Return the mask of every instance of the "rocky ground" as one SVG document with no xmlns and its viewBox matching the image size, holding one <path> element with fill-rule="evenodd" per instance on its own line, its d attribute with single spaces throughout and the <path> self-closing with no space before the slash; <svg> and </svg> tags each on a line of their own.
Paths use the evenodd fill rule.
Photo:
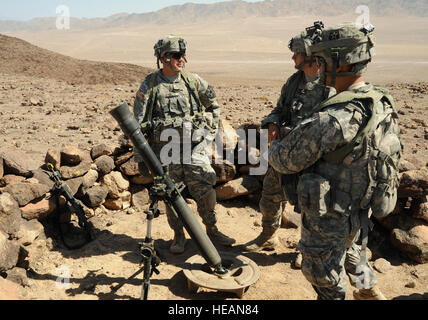
<svg viewBox="0 0 428 320">
<path fill-rule="evenodd" d="M 6 298 L 43 299 L 136 299 L 140 297 L 142 273 L 138 273 L 141 261 L 137 244 L 144 239 L 146 230 L 146 216 L 142 210 L 106 210 L 95 211 L 90 219 L 99 231 L 96 239 L 80 249 L 69 250 L 56 238 L 44 229 L 39 230 L 38 235 L 23 246 L 28 252 L 26 268 L 15 268 L 1 274 Z M 87 151 L 99 144 L 115 145 L 123 133 L 108 112 L 125 100 L 131 105 L 139 83 L 111 84 L 71 84 L 60 81 L 16 75 L 1 74 L 0 83 L 0 133 L 1 151 L 19 149 L 33 162 L 43 165 L 48 149 L 60 150 L 67 146 L 74 146 Z M 260 279 L 246 291 L 244 300 L 315 299 L 315 293 L 295 263 L 297 253 L 294 249 L 299 239 L 299 222 L 286 224 L 280 231 L 281 247 L 275 252 L 244 254 L 255 262 L 260 270 Z M 418 263 L 392 246 L 389 240 L 389 231 L 378 223 L 370 236 L 371 261 L 379 278 L 379 286 L 388 299 L 428 299 L 428 264 Z M 237 298 L 234 294 L 207 290 L 196 293 L 188 292 L 184 273 L 187 259 L 198 253 L 196 245 L 189 239 L 184 255 L 172 255 L 168 250 L 173 234 L 167 223 L 165 214 L 153 221 L 153 237 L 162 261 L 159 267 L 160 274 L 152 276 L 150 299 L 172 300 L 225 299 L 232 300 Z M 405 145 L 404 158 L 409 169 L 426 169 L 428 156 L 428 115 L 426 109 L 428 84 L 424 82 L 385 84 L 395 98 L 399 109 L 401 134 Z M 222 111 L 222 115 L 235 129 L 246 123 L 259 123 L 274 107 L 282 84 L 278 82 L 227 82 L 223 79 L 209 79 L 215 88 Z M 226 234 L 235 238 L 237 242 L 232 248 L 219 247 L 218 251 L 241 254 L 240 246 L 258 235 L 261 230 L 261 215 L 255 202 L 246 197 L 240 197 L 230 200 L 219 201 L 217 208 L 219 219 L 218 228 Z M 62 278 L 69 278 L 69 283 L 57 282 Z M 353 299 L 351 292 L 353 288 L 349 287 L 348 299 Z M 191 209 L 196 209 L 195 204 L 189 199 Z"/>
</svg>

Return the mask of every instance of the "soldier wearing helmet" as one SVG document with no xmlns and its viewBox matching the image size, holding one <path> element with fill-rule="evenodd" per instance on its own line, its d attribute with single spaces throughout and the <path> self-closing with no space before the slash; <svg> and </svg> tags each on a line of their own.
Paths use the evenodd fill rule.
<svg viewBox="0 0 428 320">
<path fill-rule="evenodd" d="M 161 67 L 159 63 L 163 57 L 167 58 L 161 63 L 166 64 L 172 71 L 176 73 L 181 71 L 182 67 L 178 68 L 174 65 L 174 67 L 171 62 L 171 56 L 174 55 L 183 57 L 184 61 L 187 62 L 186 57 L 186 42 L 183 38 L 176 36 L 170 35 L 165 38 L 160 40 L 155 44 L 154 49 L 154 55 L 156 56 L 158 69 Z M 179 58 L 174 60 L 180 60 Z"/>
<path fill-rule="evenodd" d="M 359 290 L 354 290 L 354 298 L 364 300 L 386 300 L 377 286 L 377 279 L 366 257 L 367 235 L 371 216 L 384 217 L 392 211 L 395 205 L 398 182 L 398 168 L 402 147 L 398 134 L 397 115 L 392 98 L 385 89 L 364 83 L 362 74 L 373 57 L 374 39 L 372 26 L 360 26 L 353 24 L 344 24 L 321 30 L 311 41 L 307 51 L 322 65 L 321 82 L 334 88 L 338 93 L 313 107 L 312 114 L 301 121 L 280 141 L 273 141 L 269 150 L 269 163 L 275 170 L 285 175 L 285 182 L 288 176 L 296 177 L 296 183 L 285 188 L 287 199 L 296 199 L 295 208 L 301 212 L 302 218 L 301 239 L 296 249 L 302 253 L 302 272 L 317 293 L 319 299 L 345 300 L 347 289 L 346 274 Z M 362 233 L 362 248 L 355 244 Z"/>
<path fill-rule="evenodd" d="M 351 23 L 324 29 L 322 34 L 315 38 L 310 46 L 309 51 L 322 62 L 324 82 L 330 86 L 336 87 L 337 78 L 341 77 L 339 91 L 343 91 L 348 88 L 342 88 L 350 82 L 363 82 L 358 78 L 354 78 L 361 76 L 366 69 L 368 64 L 372 59 L 374 55 L 375 38 L 373 33 L 374 27 L 369 24 L 359 28 L 354 24 Z"/>
<path fill-rule="evenodd" d="M 134 115 L 139 122 L 152 148 L 158 157 L 162 160 L 162 152 L 167 143 L 161 135 L 171 129 L 180 134 L 180 142 L 172 147 L 178 148 L 180 155 L 178 163 L 173 161 L 168 167 L 168 173 L 173 181 L 178 182 L 183 181 L 190 193 L 197 203 L 198 211 L 206 227 L 207 234 L 214 243 L 230 246 L 236 241 L 222 234 L 216 227 L 217 217 L 215 212 L 216 194 L 213 187 L 216 182 L 216 176 L 205 151 L 207 140 L 203 139 L 191 143 L 191 156 L 184 154 L 183 134 L 186 128 L 191 131 L 201 129 L 208 130 L 209 136 L 214 137 L 217 131 L 219 118 L 219 108 L 213 88 L 197 74 L 190 73 L 184 69 L 186 58 L 186 41 L 178 36 L 170 35 L 155 43 L 154 52 L 159 70 L 147 76 L 137 92 L 134 104 Z M 167 206 L 167 216 L 169 225 L 174 231 L 174 238 L 170 247 L 170 251 L 177 254 L 184 252 L 186 239 L 182 223 Z M 136 160 L 139 164 L 139 169 L 143 175 L 148 173 L 140 155 L 134 150 Z"/>
<path fill-rule="evenodd" d="M 298 35 L 292 38 L 289 43 L 289 48 L 293 53 L 292 58 L 298 71 L 289 78 L 282 88 L 280 97 L 275 108 L 262 123 L 262 128 L 268 128 L 268 143 L 283 138 L 296 124 L 310 114 L 314 105 L 335 93 L 334 89 L 323 86 L 318 84 L 319 78 L 320 67 L 310 54 L 308 54 L 308 50 L 314 31 L 322 28 L 322 22 L 315 22 L 314 27 L 310 27 Z M 263 229 L 260 235 L 255 239 L 246 244 L 245 251 L 273 250 L 279 244 L 278 235 L 278 230 L 280 229 L 282 213 L 286 199 L 283 191 L 284 185 L 283 176 L 270 166 L 264 178 L 263 185 L 262 196 L 259 205 L 262 215 L 262 225 Z M 289 182 L 293 181 L 294 177 L 288 176 Z M 293 199 L 287 199 L 292 203 Z"/>
</svg>

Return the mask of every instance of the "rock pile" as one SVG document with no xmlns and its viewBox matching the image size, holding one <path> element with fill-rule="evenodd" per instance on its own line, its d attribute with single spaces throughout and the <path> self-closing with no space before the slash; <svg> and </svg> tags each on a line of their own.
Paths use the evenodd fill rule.
<svg viewBox="0 0 428 320">
<path fill-rule="evenodd" d="M 398 190 L 398 199 L 396 208 L 392 214 L 383 219 L 378 220 L 384 227 L 390 231 L 390 239 L 392 244 L 399 250 L 418 263 L 424 263 L 428 262 L 428 202 L 427 198 L 428 192 L 428 171 L 426 167 L 419 169 L 416 168 L 403 159 L 400 171 L 401 171 L 400 186 Z"/>
<path fill-rule="evenodd" d="M 44 227 L 40 221 L 56 211 L 58 205 L 63 206 L 65 201 L 57 202 L 55 198 L 48 198 L 54 186 L 54 182 L 49 175 L 46 164 L 37 164 L 26 155 L 14 147 L 0 151 L 0 273 L 8 273 L 15 267 L 21 268 L 25 266 L 26 251 L 25 247 L 29 245 L 44 232 Z M 138 169 L 129 146 L 125 141 L 121 141 L 116 146 L 96 145 L 89 151 L 72 146 L 66 146 L 59 150 L 49 149 L 46 154 L 45 162 L 53 165 L 54 169 L 58 171 L 75 196 L 83 205 L 87 218 L 109 210 L 134 210 L 132 200 L 140 206 L 147 204 L 148 192 L 143 192 L 143 187 L 131 187 L 131 183 L 146 183 L 150 181 L 138 178 Z M 130 199 L 132 191 L 134 199 Z"/>
<path fill-rule="evenodd" d="M 126 210 L 131 213 L 136 210 L 143 210 L 148 201 L 148 188 L 152 180 L 151 176 L 141 176 L 134 158 L 130 141 L 123 136 L 119 140 L 109 145 L 103 144 L 95 145 L 89 150 L 83 150 L 77 147 L 68 145 L 59 150 L 51 149 L 47 151 L 44 164 L 37 163 L 17 149 L 3 149 L 0 153 L 0 274 L 16 273 L 16 269 L 25 268 L 28 253 L 25 248 L 44 232 L 44 227 L 40 220 L 49 216 L 58 209 L 56 200 L 48 198 L 54 185 L 46 168 L 46 163 L 51 163 L 72 191 L 74 196 L 81 201 L 88 219 L 99 214 L 111 213 L 116 210 Z M 388 217 L 379 221 L 383 226 L 391 231 L 391 242 L 401 251 L 408 254 L 410 258 L 420 263 L 428 262 L 428 172 L 426 168 L 418 169 L 403 161 L 401 171 L 401 185 L 399 191 L 399 199 L 396 210 Z M 223 140 L 223 151 L 232 153 L 234 162 L 223 159 L 212 164 L 217 176 L 216 194 L 219 201 L 245 196 L 249 202 L 258 203 L 261 193 L 263 174 L 256 176 L 249 174 L 250 167 L 256 167 L 253 160 L 260 156 L 257 148 L 240 143 L 240 139 L 236 132 L 225 120 L 221 120 L 221 128 L 229 138 Z M 236 164 L 237 157 L 242 148 L 246 148 L 247 163 Z M 259 135 L 260 127 L 248 125 L 243 127 L 244 131 L 253 128 Z M 298 218 L 294 217 L 294 221 L 286 221 L 296 227 L 299 223 Z M 293 207 L 287 206 L 286 210 L 292 213 Z"/>
<path fill-rule="evenodd" d="M 80 200 L 88 219 L 99 214 L 111 213 L 116 210 L 126 210 L 131 212 L 137 210 L 143 210 L 148 202 L 148 189 L 153 177 L 141 175 L 134 159 L 131 142 L 122 135 L 117 142 L 110 145 L 103 144 L 95 145 L 89 150 L 83 150 L 75 146 L 67 145 L 58 150 L 52 149 L 47 150 L 44 164 L 37 163 L 17 148 L 2 149 L 0 153 L 0 273 L 7 273 L 15 267 L 24 267 L 25 253 L 25 247 L 29 245 L 44 232 L 44 227 L 40 221 L 58 210 L 57 203 L 54 198 L 49 198 L 55 182 L 49 176 L 46 164 L 50 163 L 70 188 L 75 198 Z M 217 175 L 217 183 L 216 190 L 219 200 L 231 199 L 240 196 L 249 196 L 261 190 L 261 185 L 258 177 L 248 175 L 248 169 L 241 170 L 245 165 L 237 166 L 222 160 L 219 164 L 212 163 Z M 232 133 L 232 129 L 223 119 L 222 126 L 227 129 L 227 134 Z M 233 150 L 237 148 L 238 140 L 234 139 Z M 64 200 L 58 204 L 63 207 Z M 224 151 L 229 147 L 225 145 Z M 247 172 L 244 176 L 241 172 Z"/>
<path fill-rule="evenodd" d="M 261 190 L 264 173 L 259 175 L 250 175 L 250 169 L 260 167 L 259 158 L 260 154 L 259 149 L 248 144 L 249 129 L 253 129 L 253 132 L 256 136 L 256 141 L 260 141 L 260 126 L 248 124 L 241 125 L 239 133 L 226 121 L 228 120 L 220 120 L 219 129 L 219 133 L 214 141 L 221 141 L 223 146 L 223 154 L 219 155 L 219 150 L 213 147 L 212 166 L 216 173 L 217 177 L 217 181 L 216 192 L 218 200 L 227 200 L 235 198 L 239 196 L 245 196 L 254 203 L 258 203 L 261 195 Z M 245 154 L 245 161 L 241 160 Z"/>
</svg>

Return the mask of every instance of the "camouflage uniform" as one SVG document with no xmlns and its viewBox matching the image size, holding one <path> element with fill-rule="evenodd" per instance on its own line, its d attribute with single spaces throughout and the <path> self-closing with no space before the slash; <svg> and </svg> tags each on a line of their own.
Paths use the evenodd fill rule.
<svg viewBox="0 0 428 320">
<path fill-rule="evenodd" d="M 346 271 L 350 271 L 351 281 L 354 285 L 358 276 L 355 271 L 360 258 L 360 248 L 354 243 L 358 240 L 360 227 L 359 214 L 360 208 L 359 203 L 367 188 L 369 179 L 366 165 L 357 161 L 349 166 L 342 164 L 334 164 L 323 161 L 322 157 L 338 147 L 349 143 L 359 130 L 361 125 L 367 121 L 368 116 L 365 110 L 360 105 L 349 103 L 350 104 L 332 106 L 304 120 L 282 140 L 273 142 L 269 151 L 269 162 L 275 170 L 283 174 L 292 174 L 301 173 L 296 190 L 299 206 L 302 216 L 302 228 L 301 239 L 296 249 L 303 253 L 302 272 L 317 292 L 320 299 L 344 299 L 346 294 Z M 373 272 L 370 276 L 372 287 L 378 282 Z"/>
<path fill-rule="evenodd" d="M 287 179 L 291 180 L 291 185 L 299 175 L 283 174 L 276 170 L 271 164 L 265 177 L 263 183 L 262 197 L 259 204 L 263 216 L 262 221 L 263 226 L 268 226 L 276 229 L 280 228 L 283 208 L 285 201 L 291 201 L 297 211 L 300 211 L 298 202 L 288 199 L 284 188 L 287 187 Z M 297 94 L 293 101 L 292 107 L 296 105 L 296 101 L 303 101 L 301 109 L 296 112 L 295 108 L 290 108 L 293 112 L 291 117 L 290 126 L 281 126 L 281 139 L 285 137 L 290 130 L 296 126 L 298 122 L 307 117 L 312 115 L 314 107 L 329 96 L 332 96 L 335 92 L 334 88 L 328 88 L 318 84 L 318 78 L 317 80 L 305 84 L 301 83 Z M 351 284 L 355 287 L 357 279 L 360 274 L 356 272 L 360 257 L 360 247 L 353 241 L 349 241 L 344 260 L 344 268 Z M 288 83 L 283 87 L 282 93 L 277 106 L 264 122 L 271 122 L 280 125 L 282 122 L 275 119 L 280 119 L 279 111 L 285 109 L 281 102 L 284 98 L 285 87 Z M 358 239 L 359 233 L 354 236 Z M 289 198 L 295 198 L 289 194 Z M 291 188 L 296 187 L 292 185 Z"/>
<path fill-rule="evenodd" d="M 150 144 L 157 157 L 161 160 L 161 149 L 168 144 L 180 149 L 180 159 L 168 165 L 169 176 L 175 183 L 182 182 L 187 186 L 190 194 L 196 201 L 199 213 L 208 231 L 212 231 L 228 244 L 234 240 L 221 235 L 215 227 L 217 217 L 215 212 L 216 194 L 213 187 L 216 182 L 216 174 L 210 164 L 206 151 L 207 137 L 197 142 L 184 143 L 183 134 L 185 126 L 191 134 L 198 129 L 208 130 L 210 136 L 214 137 L 218 129 L 219 117 L 219 108 L 213 88 L 201 77 L 183 70 L 175 77 L 166 77 L 161 69 L 147 76 L 137 92 L 134 104 L 134 116 L 142 126 L 143 130 L 147 135 Z M 183 238 L 183 225 L 181 221 L 167 206 L 168 223 L 173 230 L 180 232 Z M 180 134 L 180 142 L 176 145 L 161 140 L 161 133 L 166 129 L 173 129 Z M 177 43 L 177 39 L 183 40 L 177 37 L 169 37 L 158 42 L 164 45 L 172 43 L 168 48 L 173 51 L 172 47 Z M 140 171 L 144 174 L 148 173 L 140 155 L 134 150 L 136 160 L 139 164 Z M 188 156 L 184 151 L 185 144 L 190 147 Z M 165 53 L 158 54 L 158 59 Z M 212 233 L 207 232 L 211 238 Z M 155 56 L 157 51 L 155 45 Z"/>
<path fill-rule="evenodd" d="M 280 129 L 281 139 L 300 121 L 310 114 L 314 106 L 325 99 L 335 91 L 318 84 L 319 78 L 311 79 L 307 80 L 302 71 L 298 71 L 291 77 L 287 81 L 281 90 L 281 94 L 276 107 L 262 123 L 262 128 L 266 128 L 269 123 L 275 123 Z M 262 222 L 263 226 L 271 227 L 275 229 L 280 228 L 283 206 L 286 200 L 282 187 L 282 176 L 270 166 L 264 178 L 263 185 L 262 196 L 259 205 L 263 215 Z M 296 93 L 291 101 L 290 105 L 286 105 L 286 97 L 287 89 L 291 81 L 299 81 Z"/>
<path fill-rule="evenodd" d="M 379 291 L 371 290 L 376 287 L 377 279 L 366 259 L 362 259 L 360 247 L 356 245 L 362 225 L 363 214 L 368 214 L 362 206 L 372 181 L 370 166 L 372 156 L 368 138 L 357 144 L 347 153 L 345 158 L 337 157 L 339 151 L 351 144 L 367 126 L 372 114 L 395 114 L 389 98 L 374 100 L 374 109 L 368 98 L 374 90 L 373 86 L 360 82 L 331 98 L 332 103 L 324 102 L 314 108 L 314 113 L 302 121 L 280 141 L 273 141 L 269 151 L 269 164 L 280 174 L 297 176 L 296 181 L 284 180 L 289 183 L 287 197 L 297 199 L 297 209 L 301 211 L 302 219 L 301 239 L 296 249 L 302 252 L 302 272 L 318 294 L 318 299 L 346 299 L 346 272 L 350 277 L 351 282 L 354 286 L 362 273 L 356 268 L 362 265 L 366 270 L 365 288 L 372 294 L 372 298 L 385 299 Z M 339 37 L 345 38 L 344 47 L 349 52 L 353 51 L 349 39 L 355 35 L 358 43 L 354 46 L 361 49 L 361 44 L 365 46 L 364 37 L 369 32 L 351 27 L 341 28 L 332 28 L 325 36 L 325 41 L 336 40 L 335 47 L 340 47 Z M 370 45 L 359 51 L 360 65 L 353 75 L 361 71 L 371 56 Z M 393 120 L 391 124 L 394 133 L 398 132 L 398 124 Z M 339 97 L 359 97 L 348 99 L 339 100 Z M 399 149 L 399 143 L 390 149 Z M 343 54 L 337 57 L 347 57 L 347 61 L 352 60 Z M 369 207 L 368 215 L 372 214 Z M 342 75 L 336 73 L 334 77 Z"/>
<path fill-rule="evenodd" d="M 189 93 L 185 82 L 181 76 L 174 79 L 169 79 L 158 70 L 154 75 L 155 79 L 154 85 L 159 86 L 158 98 L 155 103 L 153 114 L 153 132 L 150 138 L 150 144 L 156 155 L 160 158 L 160 154 L 162 147 L 168 143 L 159 140 L 162 130 L 175 127 L 181 133 L 184 117 L 192 121 L 191 109 L 197 110 L 196 101 Z M 203 219 L 208 224 L 214 224 L 217 220 L 214 212 L 215 198 L 214 199 L 214 204 L 205 205 L 203 200 L 213 198 L 209 195 L 216 192 L 212 188 L 216 181 L 216 174 L 210 164 L 204 148 L 199 148 L 200 161 L 192 161 L 192 164 L 170 164 L 168 168 L 169 175 L 174 182 L 184 181 L 185 185 L 189 188 L 189 192 L 196 200 L 200 209 L 199 213 Z M 219 106 L 206 81 L 196 75 L 195 76 L 199 84 L 199 94 L 201 101 L 205 102 L 206 112 L 210 112 L 214 121 L 212 121 L 212 132 L 216 132 L 218 125 Z M 142 123 L 147 111 L 147 106 L 149 89 L 149 85 L 147 79 L 141 85 L 134 103 L 134 114 L 137 120 Z M 168 208 L 168 220 L 173 229 L 177 229 L 182 228 L 182 222 L 176 217 L 175 217 Z M 142 162 L 141 156 L 135 151 L 135 157 L 137 162 Z M 176 123 L 170 125 L 166 124 L 166 120 L 173 120 L 178 119 Z"/>
<path fill-rule="evenodd" d="M 264 129 L 268 128 L 269 124 L 275 124 L 280 130 L 280 138 L 284 137 L 296 124 L 312 112 L 313 107 L 330 96 L 335 93 L 334 89 L 319 84 L 319 77 L 308 78 L 303 70 L 306 63 L 311 67 L 314 61 L 307 51 L 307 44 L 311 33 L 307 31 L 313 27 L 309 27 L 303 32 L 291 39 L 289 45 L 289 49 L 296 54 L 300 54 L 302 60 L 300 64 L 296 66 L 297 72 L 290 77 L 281 89 L 281 94 L 278 100 L 276 108 L 262 121 L 261 126 Z M 258 251 L 262 249 L 272 249 L 278 244 L 277 233 L 281 224 L 282 213 L 285 201 L 290 200 L 285 197 L 282 180 L 285 178 L 270 166 L 264 178 L 261 199 L 259 203 L 260 210 L 262 214 L 262 221 L 263 231 L 257 238 L 246 244 L 245 251 Z M 321 22 L 315 22 L 315 26 Z"/>
</svg>

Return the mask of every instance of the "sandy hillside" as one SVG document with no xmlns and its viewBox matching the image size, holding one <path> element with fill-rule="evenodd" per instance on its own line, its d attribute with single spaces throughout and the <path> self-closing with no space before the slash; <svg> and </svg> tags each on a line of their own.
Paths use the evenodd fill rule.
<svg viewBox="0 0 428 320">
<path fill-rule="evenodd" d="M 82 30 L 72 25 L 69 30 L 19 31 L 4 33 L 27 41 L 40 47 L 76 58 L 97 61 L 127 62 L 150 68 L 156 68 L 156 62 L 153 56 L 153 45 L 160 38 L 169 33 L 179 34 L 188 41 L 188 68 L 208 76 L 231 79 L 274 80 L 283 80 L 293 69 L 290 52 L 287 47 L 290 38 L 315 21 L 322 20 L 327 25 L 356 20 L 357 16 L 353 11 L 345 15 L 321 17 L 312 15 L 292 15 L 285 17 L 251 17 L 240 19 L 223 19 L 215 22 L 209 21 L 174 25 L 173 33 L 168 25 L 150 24 L 120 28 Z M 386 17 L 370 16 L 370 22 L 376 27 L 376 56 L 373 64 L 367 75 L 374 81 L 426 81 L 428 72 L 427 49 L 428 37 L 426 33 L 426 18 L 402 16 Z"/>
</svg>

